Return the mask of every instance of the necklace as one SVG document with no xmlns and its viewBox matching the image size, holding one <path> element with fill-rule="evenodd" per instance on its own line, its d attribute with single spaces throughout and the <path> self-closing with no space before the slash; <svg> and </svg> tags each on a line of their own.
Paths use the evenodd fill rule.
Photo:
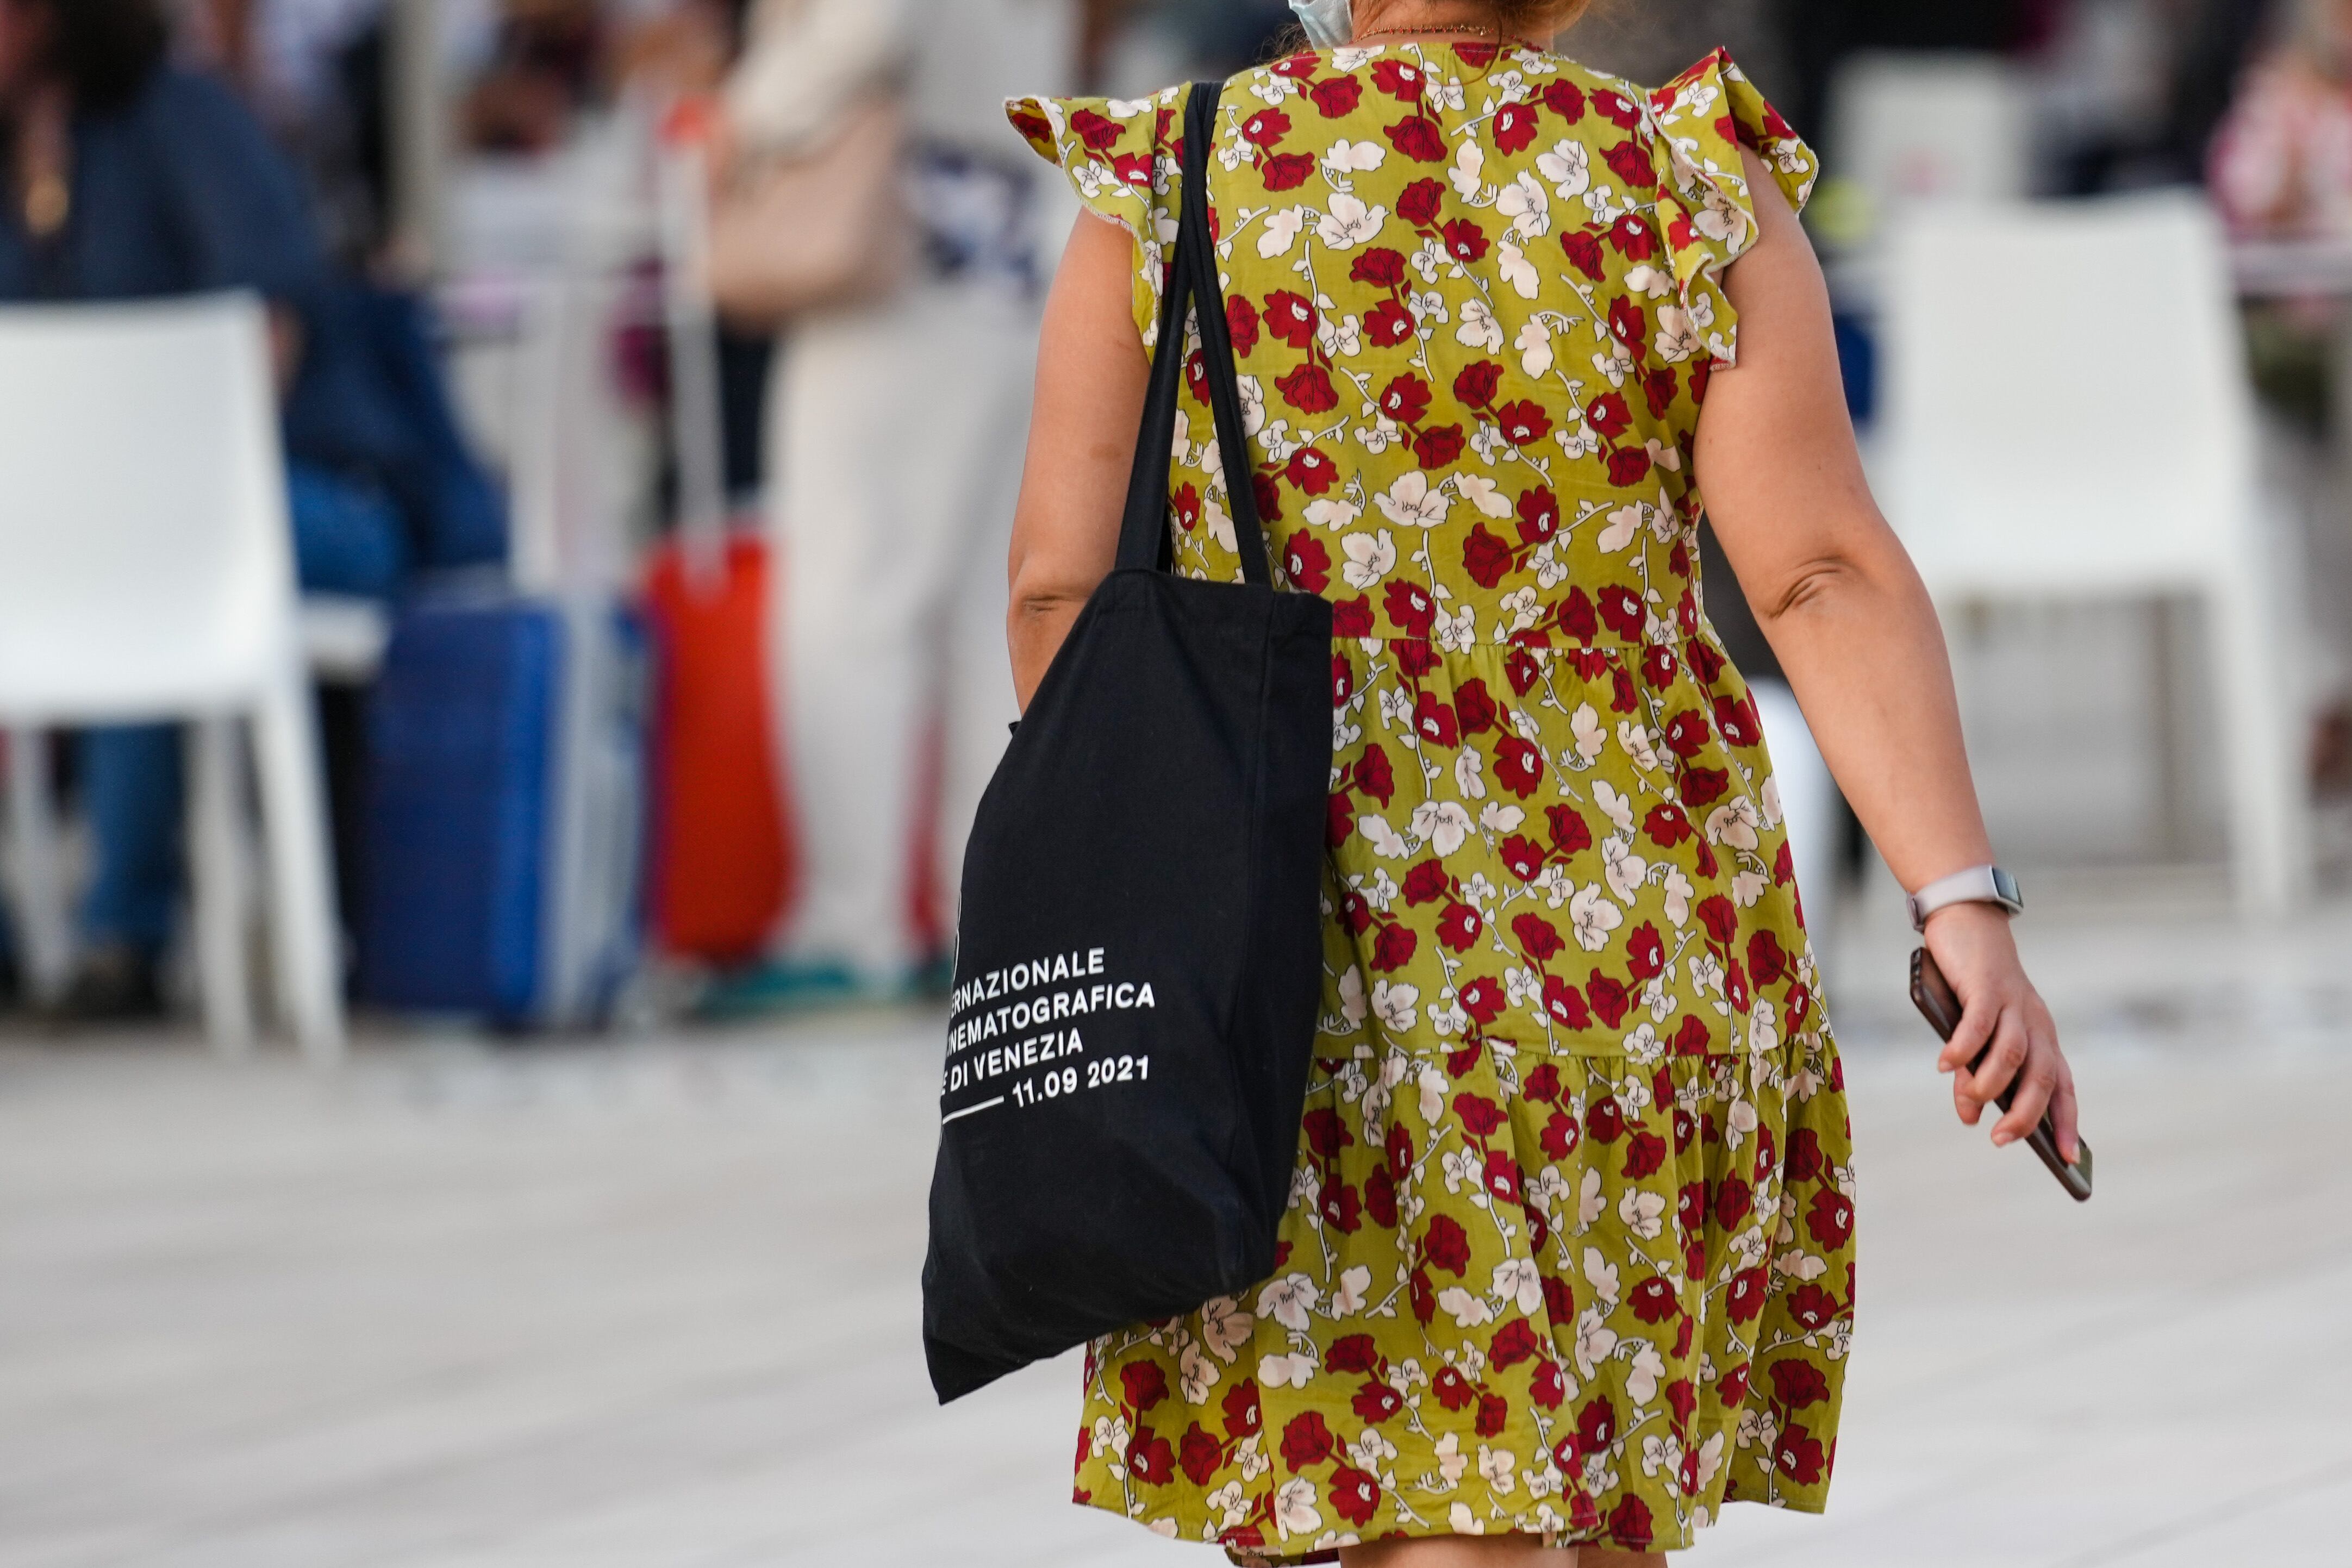
<svg viewBox="0 0 2352 1568">
<path fill-rule="evenodd" d="M 1538 46 L 1525 39 L 1506 38 L 1479 25 L 1472 24 L 1435 24 L 1427 26 L 1385 28 L 1357 35 L 1356 41 L 1385 37 L 1407 37 L 1435 35 L 1440 36 L 1475 37 L 1483 39 L 1492 37 L 1500 46 L 1507 45 L 1540 52 Z"/>
</svg>

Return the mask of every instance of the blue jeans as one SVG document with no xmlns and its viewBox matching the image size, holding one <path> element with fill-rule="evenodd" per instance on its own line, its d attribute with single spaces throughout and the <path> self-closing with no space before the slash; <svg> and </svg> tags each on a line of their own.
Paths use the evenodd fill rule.
<svg viewBox="0 0 2352 1568">
<path fill-rule="evenodd" d="M 171 724 L 89 729 L 79 738 L 78 770 L 96 847 L 96 871 L 79 914 L 82 939 L 89 945 L 129 945 L 150 954 L 159 953 L 169 938 L 181 883 L 183 771 L 179 727 Z M 406 570 L 405 535 L 399 511 L 381 491 L 329 471 L 299 464 L 289 465 L 289 489 L 299 580 L 306 590 L 376 598 L 389 598 Z"/>
</svg>

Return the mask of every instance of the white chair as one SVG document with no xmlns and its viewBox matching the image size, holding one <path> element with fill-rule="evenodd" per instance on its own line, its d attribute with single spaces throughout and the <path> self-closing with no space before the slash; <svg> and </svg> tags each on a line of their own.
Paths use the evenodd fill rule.
<svg viewBox="0 0 2352 1568">
<path fill-rule="evenodd" d="M 2251 909 L 2282 912 L 2305 898 L 2312 875 L 2309 804 L 2302 776 L 2301 616 L 2285 587 L 2297 581 L 2289 534 L 2267 499 L 2221 228 L 2198 199 L 2175 193 L 2080 204 L 1938 209 L 1918 213 L 1895 235 L 1888 280 L 1886 403 L 1873 466 L 1878 497 L 1938 600 L 2191 599 L 2205 606 L 2221 734 L 2214 737 L 2226 780 L 2233 864 L 2242 898 Z"/>
<path fill-rule="evenodd" d="M 2004 203 L 2022 200 L 2031 193 L 2032 102 L 2016 67 L 1997 57 L 1954 53 L 1905 54 L 1874 52 L 1854 56 L 1841 68 L 1832 86 L 1826 152 L 1836 178 L 1863 194 L 1864 239 L 1884 230 L 1916 204 L 1943 202 Z"/>
<path fill-rule="evenodd" d="M 46 845 L 47 806 L 37 773 L 21 764 L 40 730 L 68 725 L 187 720 L 192 875 L 204 1011 L 210 1038 L 225 1052 L 246 1050 L 253 1035 L 245 957 L 239 721 L 250 725 L 259 780 L 278 998 L 283 1015 L 313 1061 L 332 1063 L 345 1045 L 329 845 L 299 623 L 270 361 L 261 307 L 248 297 L 220 297 L 180 303 L 0 308 L 0 723 L 11 729 L 11 800 L 30 946 L 39 965 L 58 963 L 61 900 Z"/>
</svg>

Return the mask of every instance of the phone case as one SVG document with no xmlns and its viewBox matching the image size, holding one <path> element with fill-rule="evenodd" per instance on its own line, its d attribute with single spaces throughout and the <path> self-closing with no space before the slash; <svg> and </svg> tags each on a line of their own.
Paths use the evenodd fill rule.
<svg viewBox="0 0 2352 1568">
<path fill-rule="evenodd" d="M 1915 951 L 1912 960 L 1911 992 L 1915 1004 L 1942 1040 L 1948 1042 L 1958 1028 L 1964 1008 L 1931 956 L 1924 947 Z M 2027 1142 L 2057 1180 L 2077 1202 L 2087 1202 L 2093 1192 L 2093 1153 L 2087 1143 L 2080 1143 L 2080 1162 L 2070 1166 L 2060 1154 L 2054 1123 L 2046 1113 Z M 1998 1096 L 1995 1103 L 2004 1113 L 2011 1109 L 2014 1097 L 2013 1090 Z M 1990 1046 L 1969 1066 L 1973 1073 L 1990 1052 Z"/>
</svg>

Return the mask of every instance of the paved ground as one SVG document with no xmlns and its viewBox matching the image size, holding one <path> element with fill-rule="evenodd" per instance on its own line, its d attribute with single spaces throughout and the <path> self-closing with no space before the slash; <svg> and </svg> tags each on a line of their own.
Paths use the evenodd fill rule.
<svg viewBox="0 0 2352 1568">
<path fill-rule="evenodd" d="M 914 1337 L 936 1022 L 897 1017 L 784 1032 L 517 1052 L 461 1041 L 377 1037 L 340 1081 L 318 1082 L 282 1059 L 226 1069 L 180 1035 L 73 1048 L 0 1037 L 0 1568 L 743 1568 L 779 1563 L 1034 1568 L 1219 1562 L 1066 1505 L 1073 1371 L 1045 1367 L 942 1413 L 927 1397 Z M 1956 1128 L 1892 979 L 1903 948 L 1882 918 L 1836 953 L 1864 1175 L 1865 1295 L 1834 1513 L 1816 1522 L 1736 1511 L 1695 1565 L 2341 1565 L 2352 1482 L 2352 1363 L 2341 1350 L 2352 1286 L 2352 1163 L 2341 1155 L 2352 1069 L 2352 909 L 2266 933 L 2134 900 L 2128 912 L 2042 919 L 2028 931 L 2080 1058 L 2102 1192 L 2077 1211 L 2021 1152 L 1998 1157 Z"/>
</svg>

